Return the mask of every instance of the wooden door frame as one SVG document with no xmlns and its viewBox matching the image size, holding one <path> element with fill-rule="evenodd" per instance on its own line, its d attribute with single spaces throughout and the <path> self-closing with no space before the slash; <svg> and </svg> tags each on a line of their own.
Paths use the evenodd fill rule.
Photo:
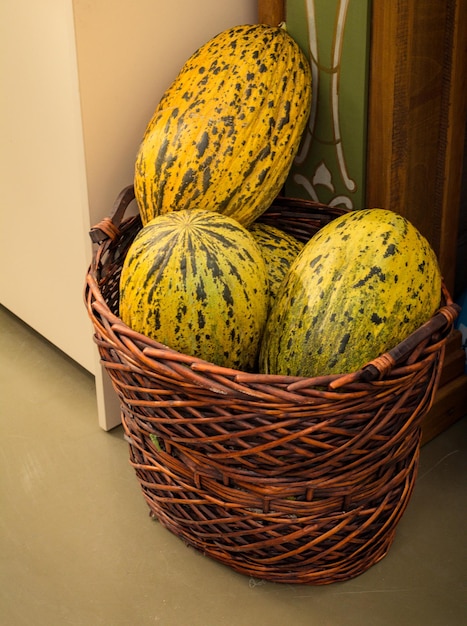
<svg viewBox="0 0 467 626">
<path fill-rule="evenodd" d="M 258 0 L 258 22 L 261 23 L 276 26 L 285 20 L 285 0 Z"/>
<path fill-rule="evenodd" d="M 423 57 L 433 62 L 435 56 L 429 54 L 431 37 L 426 28 L 419 27 L 420 17 L 417 11 L 417 0 L 406 0 L 402 2 L 388 2 L 384 0 L 372 0 L 372 7 L 367 160 L 367 183 L 366 194 L 368 206 L 384 206 L 405 214 L 423 231 L 423 221 L 430 220 L 425 233 L 438 255 L 446 285 L 452 294 L 454 289 L 465 128 L 467 109 L 467 28 L 467 3 L 462 0 L 432 0 L 423 7 L 429 23 L 438 16 L 444 26 L 443 39 L 437 39 L 442 48 L 436 60 L 437 66 L 430 80 L 434 81 L 429 94 L 429 82 L 417 80 L 417 70 Z M 436 138 L 432 145 L 426 146 L 422 140 L 424 124 L 436 131 Z M 418 196 L 413 190 L 421 189 L 428 176 L 433 182 L 430 197 Z"/>
</svg>

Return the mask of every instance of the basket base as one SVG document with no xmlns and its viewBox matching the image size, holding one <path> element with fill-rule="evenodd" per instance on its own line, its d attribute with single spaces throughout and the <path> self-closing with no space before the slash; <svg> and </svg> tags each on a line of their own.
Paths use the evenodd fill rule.
<svg viewBox="0 0 467 626">
<path fill-rule="evenodd" d="M 190 537 L 182 536 L 179 529 L 163 516 L 158 517 L 150 506 L 150 514 L 153 519 L 158 522 L 173 534 L 182 539 L 186 546 L 193 548 L 202 554 L 219 562 L 240 574 L 259 580 L 281 584 L 300 584 L 312 586 L 323 586 L 339 582 L 343 582 L 358 577 L 386 557 L 395 537 L 395 532 L 390 536 L 385 537 L 383 542 L 369 554 L 359 558 L 350 558 L 347 563 L 336 563 L 334 567 L 328 567 L 322 570 L 314 567 L 300 571 L 291 568 L 282 570 L 272 567 L 265 566 L 255 562 L 249 562 L 247 557 L 241 556 L 237 559 L 233 559 L 221 549 L 217 550 L 213 548 L 206 549 L 206 546 Z"/>
<path fill-rule="evenodd" d="M 405 510 L 412 494 L 418 466 L 420 435 L 407 458 L 407 465 L 395 464 L 390 479 L 384 474 L 385 488 L 362 485 L 362 490 L 373 495 L 357 505 L 352 504 L 347 511 L 336 508 L 338 502 L 342 503 L 342 498 L 332 497 L 296 503 L 287 497 L 282 498 L 279 490 L 267 511 L 245 507 L 241 500 L 249 496 L 244 486 L 240 489 L 218 483 L 200 480 L 180 465 L 172 464 L 169 471 L 156 461 L 152 449 L 151 462 L 136 442 L 130 443 L 130 461 L 134 468 L 152 517 L 190 546 L 241 574 L 272 582 L 292 584 L 324 585 L 357 577 L 386 556 L 393 542 L 397 525 Z"/>
</svg>

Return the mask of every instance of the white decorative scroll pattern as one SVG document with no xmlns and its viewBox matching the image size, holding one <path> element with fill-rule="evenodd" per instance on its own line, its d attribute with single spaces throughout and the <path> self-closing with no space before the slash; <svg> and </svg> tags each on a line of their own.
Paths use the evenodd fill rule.
<svg viewBox="0 0 467 626">
<path fill-rule="evenodd" d="M 312 85 L 313 93 L 311 109 L 307 130 L 306 130 L 300 150 L 295 159 L 296 164 L 300 164 L 304 162 L 309 152 L 316 121 L 317 108 L 318 104 L 319 83 L 318 51 L 316 26 L 314 6 L 314 0 L 307 0 L 307 16 L 309 55 L 312 77 Z"/>
<path fill-rule="evenodd" d="M 344 153 L 344 148 L 341 135 L 339 113 L 339 84 L 343 41 L 348 8 L 350 0 L 338 0 L 337 4 L 334 36 L 332 41 L 331 60 L 331 68 L 320 64 L 318 45 L 318 36 L 316 26 L 316 13 L 315 0 L 306 0 L 306 6 L 309 44 L 309 52 L 312 75 L 314 97 L 309 122 L 303 138 L 300 151 L 295 160 L 296 165 L 305 161 L 310 151 L 313 141 L 319 141 L 315 135 L 315 130 L 319 97 L 320 82 L 319 77 L 320 71 L 331 74 L 331 92 L 330 103 L 332 122 L 332 143 L 335 148 L 340 177 L 346 189 L 351 193 L 356 190 L 356 184 L 349 174 Z M 332 170 L 321 160 L 309 178 L 297 173 L 293 175 L 294 182 L 303 187 L 313 200 L 319 200 L 315 187 L 322 184 L 334 193 L 336 187 L 332 179 Z M 329 203 L 331 206 L 344 205 L 349 208 L 353 208 L 353 201 L 349 196 L 340 194 L 333 197 Z"/>
</svg>

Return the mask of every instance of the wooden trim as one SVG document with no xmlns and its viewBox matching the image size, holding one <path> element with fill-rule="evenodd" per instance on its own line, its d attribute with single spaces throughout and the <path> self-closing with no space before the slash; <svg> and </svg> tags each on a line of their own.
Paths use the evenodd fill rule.
<svg viewBox="0 0 467 626">
<path fill-rule="evenodd" d="M 404 174 L 407 166 L 408 74 L 405 66 L 409 48 L 408 15 L 407 3 L 393 2 L 389 3 L 383 0 L 374 0 L 372 5 L 371 38 L 369 77 L 368 124 L 366 206 L 373 207 L 395 208 L 401 206 L 404 194 L 405 178 Z"/>
<path fill-rule="evenodd" d="M 467 395 L 467 376 L 461 376 L 454 379 L 439 389 L 437 393 L 432 407 L 428 413 L 422 418 L 422 438 L 421 445 L 424 445 L 443 432 L 457 421 L 466 417 Z"/>
<path fill-rule="evenodd" d="M 443 269 L 446 283 L 452 291 L 455 283 L 456 253 L 456 242 L 458 234 L 458 227 L 464 153 L 467 111 L 467 2 L 463 0 L 457 0 L 453 12 L 451 28 L 452 38 L 452 43 L 446 42 L 450 63 L 450 77 L 449 86 L 447 90 L 447 105 L 448 109 L 445 136 L 446 149 L 442 174 L 443 178 L 441 186 L 442 192 L 441 202 L 444 209 L 441 222 L 441 238 L 439 254 L 440 264 Z"/>
<path fill-rule="evenodd" d="M 258 0 L 258 22 L 274 26 L 278 26 L 281 22 L 285 21 L 285 0 Z"/>
<path fill-rule="evenodd" d="M 393 2 L 372 0 L 372 13 L 370 57 L 366 206 L 383 207 L 397 211 L 411 220 L 428 239 L 438 255 L 446 285 L 452 293 L 454 287 L 457 232 L 466 113 L 467 33 L 467 3 L 461 0 L 400 0 Z"/>
</svg>

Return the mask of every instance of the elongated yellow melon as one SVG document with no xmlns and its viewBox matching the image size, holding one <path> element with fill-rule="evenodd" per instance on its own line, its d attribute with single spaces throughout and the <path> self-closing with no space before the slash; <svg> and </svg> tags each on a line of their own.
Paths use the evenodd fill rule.
<svg viewBox="0 0 467 626">
<path fill-rule="evenodd" d="M 143 225 L 157 215 L 176 210 L 200 208 L 222 212 L 236 219 L 244 225 L 249 225 L 268 207 L 283 185 L 297 151 L 311 106 L 311 73 L 307 59 L 295 41 L 281 28 L 257 24 L 232 27 L 213 38 L 193 54 L 162 98 L 146 130 L 136 158 L 134 184 Z"/>
</svg>

